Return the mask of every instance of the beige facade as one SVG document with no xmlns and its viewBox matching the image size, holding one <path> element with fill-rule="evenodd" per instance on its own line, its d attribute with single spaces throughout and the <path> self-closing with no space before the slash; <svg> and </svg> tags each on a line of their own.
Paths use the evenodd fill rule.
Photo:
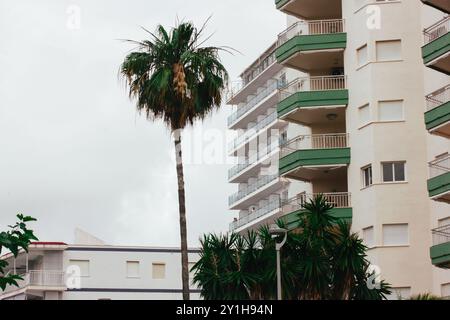
<svg viewBox="0 0 450 320">
<path fill-rule="evenodd" d="M 249 82 L 245 75 L 254 65 L 243 73 L 244 86 L 233 91 L 229 103 L 237 106 L 235 112 L 239 112 L 269 80 L 279 81 L 273 100 L 252 104 L 251 108 L 256 117 L 268 111 L 278 110 L 279 134 L 282 139 L 282 147 L 274 151 L 273 158 L 279 169 L 279 179 L 283 182 L 277 187 L 252 188 L 252 197 L 241 206 L 230 203 L 230 210 L 240 210 L 239 219 L 231 225 L 231 230 L 239 232 L 259 225 L 301 209 L 301 202 L 312 193 L 323 193 L 336 207 L 336 215 L 351 220 L 353 230 L 360 233 L 369 247 L 369 258 L 374 265 L 378 266 L 382 276 L 395 288 L 392 298 L 407 297 L 413 294 L 429 292 L 446 297 L 450 281 L 450 271 L 433 266 L 430 254 L 433 244 L 431 229 L 450 223 L 450 212 L 445 190 L 448 178 L 439 179 L 440 192 L 436 197 L 431 191 L 433 174 L 427 163 L 447 158 L 450 144 L 446 131 L 445 115 L 440 114 L 439 127 L 427 130 L 425 118 L 429 118 L 426 96 L 448 86 L 448 73 L 444 72 L 449 54 L 441 47 L 430 62 L 425 55 L 428 48 L 421 49 L 428 42 L 448 37 L 448 24 L 445 19 L 446 13 L 437 6 L 424 5 L 421 1 L 390 1 L 336 0 L 330 1 L 276 0 L 277 9 L 287 14 L 287 29 L 279 35 L 275 44 L 273 64 Z M 261 171 L 253 171 L 251 175 L 241 177 L 239 172 L 230 179 L 242 189 L 264 176 Z M 241 159 L 248 159 L 252 149 L 249 139 L 248 145 L 242 148 Z M 255 125 L 243 118 L 239 128 L 244 132 Z M 280 202 L 275 202 L 272 210 L 264 210 L 265 204 L 278 197 Z M 438 96 L 448 109 L 448 90 Z M 441 20 L 445 21 L 431 29 L 431 36 L 423 31 Z M 239 127 L 228 125 L 233 131 Z M 260 135 L 269 135 L 262 129 Z"/>
</svg>

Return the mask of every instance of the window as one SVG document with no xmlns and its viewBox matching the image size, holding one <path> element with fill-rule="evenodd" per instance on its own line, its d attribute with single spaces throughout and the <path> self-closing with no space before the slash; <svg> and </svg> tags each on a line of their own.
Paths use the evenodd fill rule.
<svg viewBox="0 0 450 320">
<path fill-rule="evenodd" d="M 358 108 L 359 116 L 359 121 L 360 125 L 364 125 L 370 122 L 371 118 L 370 110 L 370 106 L 371 105 L 367 104 L 362 106 Z"/>
<path fill-rule="evenodd" d="M 375 243 L 374 242 L 374 229 L 372 225 L 371 227 L 365 228 L 363 230 L 363 240 L 366 246 L 369 247 L 369 248 L 374 247 Z"/>
<path fill-rule="evenodd" d="M 139 278 L 140 274 L 139 273 L 139 261 L 126 261 L 126 267 L 127 277 L 130 278 Z"/>
<path fill-rule="evenodd" d="M 406 181 L 405 166 L 405 162 L 386 162 L 382 163 L 382 172 L 383 182 L 402 182 Z"/>
<path fill-rule="evenodd" d="M 80 276 L 83 277 L 89 277 L 90 273 L 89 272 L 89 260 L 69 260 L 69 265 L 78 267 L 80 271 Z"/>
<path fill-rule="evenodd" d="M 446 298 L 450 297 L 450 283 L 445 283 L 447 284 L 442 284 L 441 287 L 441 295 L 442 297 L 446 297 Z"/>
<path fill-rule="evenodd" d="M 371 185 L 372 185 L 373 181 L 372 180 L 372 166 L 370 165 L 361 169 L 362 171 L 362 173 L 363 187 L 367 187 Z"/>
<path fill-rule="evenodd" d="M 381 121 L 399 121 L 404 120 L 403 109 L 403 101 L 401 100 L 398 100 L 394 101 L 379 101 L 378 108 L 378 120 Z"/>
<path fill-rule="evenodd" d="M 286 75 L 284 72 L 282 75 L 281 73 L 281 77 L 280 75 L 278 86 L 281 87 L 285 87 L 287 83 L 287 80 Z"/>
<path fill-rule="evenodd" d="M 376 49 L 377 61 L 381 62 L 386 61 L 393 61 L 400 60 L 402 55 L 401 45 L 401 41 L 399 40 L 391 40 L 389 41 L 377 41 L 376 44 Z"/>
<path fill-rule="evenodd" d="M 409 287 L 400 287 L 396 288 L 392 288 L 391 290 L 391 294 L 387 296 L 387 299 L 390 300 L 406 300 L 410 298 L 411 294 L 411 288 Z"/>
<path fill-rule="evenodd" d="M 165 277 L 166 267 L 165 263 L 153 263 L 152 266 L 152 275 L 153 279 L 164 279 Z"/>
<path fill-rule="evenodd" d="M 287 131 L 285 131 L 281 133 L 280 139 L 280 143 L 282 144 L 286 142 L 287 142 Z"/>
<path fill-rule="evenodd" d="M 408 224 L 385 224 L 387 225 L 383 225 L 383 245 L 388 246 L 408 245 L 409 243 L 408 228 Z"/>
<path fill-rule="evenodd" d="M 365 65 L 368 61 L 368 49 L 367 44 L 357 49 L 357 63 L 358 67 Z"/>
</svg>

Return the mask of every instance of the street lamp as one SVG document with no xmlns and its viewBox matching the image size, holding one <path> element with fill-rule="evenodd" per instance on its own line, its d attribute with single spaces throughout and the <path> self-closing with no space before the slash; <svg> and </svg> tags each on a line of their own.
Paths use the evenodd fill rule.
<svg viewBox="0 0 450 320">
<path fill-rule="evenodd" d="M 281 272 L 280 251 L 281 249 L 285 243 L 287 239 L 287 234 L 288 230 L 281 228 L 274 224 L 269 229 L 269 233 L 271 234 L 272 238 L 278 238 L 279 236 L 283 236 L 283 240 L 280 242 L 276 242 L 276 249 L 277 269 L 277 299 L 282 300 L 281 276 Z"/>
</svg>

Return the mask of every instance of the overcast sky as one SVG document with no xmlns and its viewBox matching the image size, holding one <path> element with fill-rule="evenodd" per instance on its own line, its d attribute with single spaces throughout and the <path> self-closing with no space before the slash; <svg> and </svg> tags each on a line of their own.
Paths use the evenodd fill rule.
<svg viewBox="0 0 450 320">
<path fill-rule="evenodd" d="M 176 174 L 172 156 L 173 146 L 169 132 L 160 122 L 152 123 L 136 114 L 134 103 L 128 99 L 125 85 L 117 79 L 119 65 L 132 46 L 116 39 L 143 39 L 148 36 L 139 26 L 154 30 L 158 24 L 173 26 L 177 16 L 200 25 L 208 16 L 213 15 L 207 31 L 215 34 L 209 44 L 230 46 L 240 51 L 242 55 L 222 55 L 223 61 L 233 79 L 275 40 L 276 36 L 285 26 L 285 17 L 276 10 L 273 0 L 170 0 L 160 1 L 138 0 L 0 0 L 0 231 L 20 212 L 36 217 L 38 221 L 33 226 L 40 240 L 73 242 L 73 232 L 76 226 L 112 244 L 123 245 L 179 246 L 179 234 Z M 228 164 L 189 164 L 185 166 L 189 244 L 196 245 L 200 234 L 228 230 L 228 225 L 236 213 L 227 210 L 227 198 L 237 187 L 227 183 Z M 231 106 L 225 106 L 193 130 L 198 133 L 213 128 L 226 132 L 226 118 L 231 112 Z M 81 11 L 79 23 L 76 15 L 79 7 Z"/>
</svg>

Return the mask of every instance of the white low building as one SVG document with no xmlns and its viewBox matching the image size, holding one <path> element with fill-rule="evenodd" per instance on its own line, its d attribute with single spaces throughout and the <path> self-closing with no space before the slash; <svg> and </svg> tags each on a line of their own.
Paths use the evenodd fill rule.
<svg viewBox="0 0 450 320">
<path fill-rule="evenodd" d="M 30 245 L 28 254 L 23 250 L 16 258 L 11 254 L 4 255 L 0 258 L 9 262 L 8 271 L 22 276 L 23 280 L 18 282 L 19 286 L 8 286 L 4 292 L 0 294 L 0 300 L 117 300 L 173 300 L 182 298 L 181 281 L 181 254 L 179 248 L 137 247 L 125 246 L 114 246 L 102 244 L 77 244 L 71 245 L 61 242 L 37 242 Z M 189 269 L 198 259 L 199 249 L 189 249 Z M 199 299 L 199 291 L 191 284 L 191 299 Z"/>
</svg>

